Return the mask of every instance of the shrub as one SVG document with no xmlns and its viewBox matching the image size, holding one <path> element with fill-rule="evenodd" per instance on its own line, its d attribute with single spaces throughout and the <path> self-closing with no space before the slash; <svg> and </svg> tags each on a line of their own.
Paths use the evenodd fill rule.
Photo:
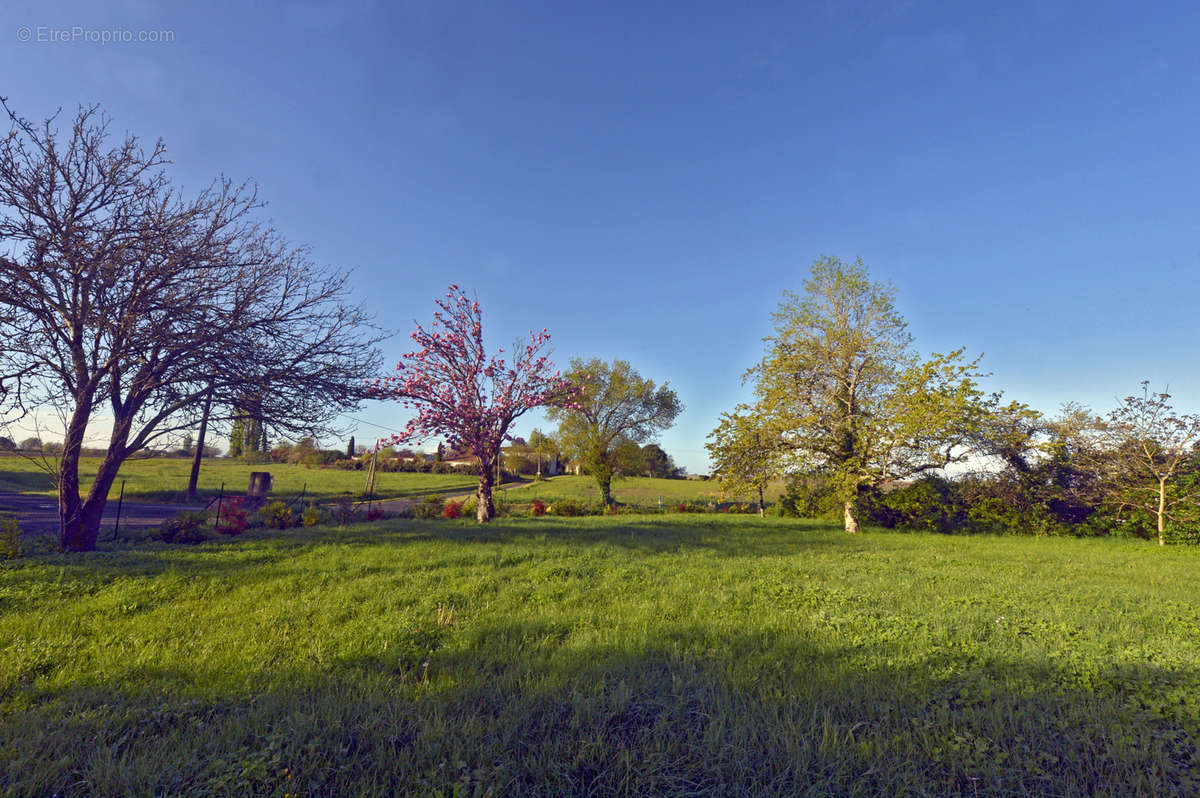
<svg viewBox="0 0 1200 798">
<path fill-rule="evenodd" d="M 382 520 L 385 516 L 385 512 L 381 506 L 373 505 L 366 511 L 366 519 L 369 521 L 375 521 Z"/>
<path fill-rule="evenodd" d="M 442 517 L 446 519 L 456 519 L 461 516 L 462 504 L 461 502 L 450 500 L 445 503 L 442 514 Z"/>
<path fill-rule="evenodd" d="M 239 496 L 222 503 L 214 529 L 218 534 L 237 535 L 245 531 L 248 524 L 248 512 L 245 506 L 245 500 Z"/>
<path fill-rule="evenodd" d="M 277 500 L 267 505 L 260 510 L 260 515 L 265 526 L 272 528 L 285 529 L 292 525 L 293 521 L 293 514 L 292 510 L 285 502 Z"/>
<path fill-rule="evenodd" d="M 165 542 L 190 544 L 203 542 L 206 538 L 203 532 L 203 528 L 209 518 L 206 511 L 184 511 L 162 522 L 155 537 Z"/>
<path fill-rule="evenodd" d="M 462 502 L 461 513 L 463 517 L 471 518 L 476 516 L 477 512 L 478 501 L 477 496 L 472 495 L 468 497 Z M 499 505 L 497 505 L 497 509 L 499 509 Z"/>
<path fill-rule="evenodd" d="M 439 517 L 443 511 L 444 503 L 443 497 L 439 494 L 429 494 L 418 504 L 414 508 L 414 516 L 418 518 L 427 519 Z"/>
<path fill-rule="evenodd" d="M 8 514 L 0 515 L 0 560 L 15 559 L 19 557 L 21 553 L 19 524 L 16 518 Z"/>
<path fill-rule="evenodd" d="M 355 513 L 352 497 L 348 494 L 342 494 L 334 499 L 333 506 L 334 517 L 337 519 L 339 524 L 343 526 L 349 523 L 354 519 Z"/>
<path fill-rule="evenodd" d="M 786 517 L 817 518 L 830 516 L 839 511 L 839 506 L 834 488 L 828 479 L 819 474 L 806 473 L 793 476 L 788 482 L 786 488 L 777 505 L 777 514 Z"/>
<path fill-rule="evenodd" d="M 553 516 L 570 517 L 582 516 L 596 514 L 594 509 L 586 505 L 571 499 L 560 499 L 553 502 L 548 509 L 549 514 Z"/>
<path fill-rule="evenodd" d="M 890 528 L 896 527 L 926 531 L 951 532 L 961 529 L 966 518 L 966 512 L 955 484 L 944 478 L 929 476 L 881 495 L 864 497 L 871 520 L 875 523 Z"/>
<path fill-rule="evenodd" d="M 311 504 L 306 507 L 301 516 L 301 522 L 303 526 L 308 527 L 315 526 L 323 523 L 327 520 L 327 516 L 326 512 L 315 504 Z"/>
<path fill-rule="evenodd" d="M 546 515 L 547 510 L 547 505 L 542 501 L 538 499 L 533 499 L 530 510 L 532 516 L 538 517 Z"/>
</svg>

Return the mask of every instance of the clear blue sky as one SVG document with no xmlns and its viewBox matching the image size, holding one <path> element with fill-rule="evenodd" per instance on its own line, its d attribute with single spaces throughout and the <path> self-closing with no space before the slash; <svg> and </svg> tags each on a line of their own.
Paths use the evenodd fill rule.
<svg viewBox="0 0 1200 798">
<path fill-rule="evenodd" d="M 8 4 L 0 12 L 0 92 L 26 117 L 99 101 L 118 130 L 166 140 L 181 185 L 196 190 L 217 174 L 256 180 L 278 227 L 324 262 L 354 269 L 357 297 L 399 335 L 385 347 L 389 362 L 404 350 L 413 320 L 428 321 L 433 299 L 452 281 L 479 295 L 493 346 L 505 346 L 530 328 L 549 327 L 561 363 L 574 355 L 629 359 L 645 376 L 672 382 L 688 409 L 662 440 L 666 449 L 694 472 L 708 469 L 702 442 L 720 414 L 748 395 L 739 376 L 758 359 L 782 290 L 797 290 L 816 255 L 862 256 L 876 277 L 893 282 L 920 349 L 984 351 L 991 387 L 1049 412 L 1071 399 L 1105 410 L 1145 379 L 1169 385 L 1183 409 L 1200 410 L 1196 300 L 1200 277 L 1200 4 L 844 3 L 696 4 L 432 3 L 163 4 L 151 2 Z M 104 44 L 69 39 L 74 25 L 88 31 L 171 31 L 173 42 Z M 360 418 L 400 427 L 397 408 L 374 404 Z"/>
</svg>

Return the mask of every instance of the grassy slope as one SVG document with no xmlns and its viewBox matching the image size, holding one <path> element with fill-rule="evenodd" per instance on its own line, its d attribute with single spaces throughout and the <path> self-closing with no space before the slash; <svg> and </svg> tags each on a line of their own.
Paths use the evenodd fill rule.
<svg viewBox="0 0 1200 798">
<path fill-rule="evenodd" d="M 1194 590 L 1196 551 L 1111 541 L 968 538 L 873 533 L 854 538 L 808 523 L 746 517 L 659 516 L 499 521 L 482 530 L 465 523 L 396 521 L 375 527 L 266 534 L 192 548 L 151 545 L 80 556 L 42 555 L 0 569 L 0 790 L 23 794 L 391 794 L 680 794 L 1158 794 L 1199 789 L 1195 746 L 1200 724 L 1200 602 Z"/>
<path fill-rule="evenodd" d="M 245 492 L 251 471 L 269 471 L 274 475 L 273 494 L 288 498 L 305 490 L 308 497 L 331 497 L 346 492 L 361 494 L 365 486 L 366 472 L 281 464 L 252 465 L 230 460 L 216 459 L 203 461 L 198 484 L 201 494 L 215 497 L 223 482 L 227 492 Z M 121 479 L 126 479 L 125 496 L 143 500 L 174 500 L 181 497 L 186 488 L 191 462 L 183 458 L 152 458 L 126 461 L 109 497 L 117 499 Z M 469 492 L 478 482 L 473 476 L 400 473 L 378 473 L 375 493 L 385 497 L 407 498 L 423 496 L 432 492 Z M 53 481 L 34 463 L 19 456 L 0 457 L 0 489 L 53 494 Z M 99 458 L 84 458 L 81 462 L 81 489 L 87 492 L 99 464 Z"/>
</svg>

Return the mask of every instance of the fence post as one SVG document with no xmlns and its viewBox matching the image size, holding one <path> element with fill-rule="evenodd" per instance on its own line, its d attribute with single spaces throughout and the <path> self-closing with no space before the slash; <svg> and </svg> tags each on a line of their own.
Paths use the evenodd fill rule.
<svg viewBox="0 0 1200 798">
<path fill-rule="evenodd" d="M 222 481 L 220 486 L 219 493 L 216 518 L 214 522 L 214 529 L 216 529 L 219 525 L 221 514 L 221 510 L 223 498 L 224 482 Z"/>
<path fill-rule="evenodd" d="M 112 540 L 115 541 L 118 539 L 119 531 L 119 525 L 123 501 L 123 496 L 126 480 L 123 479 L 121 485 L 120 493 L 118 502 L 116 518 Z"/>
</svg>

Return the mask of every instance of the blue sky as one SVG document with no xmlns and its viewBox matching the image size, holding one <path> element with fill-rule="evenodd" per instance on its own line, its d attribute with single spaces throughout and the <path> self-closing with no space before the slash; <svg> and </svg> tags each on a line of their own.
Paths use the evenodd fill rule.
<svg viewBox="0 0 1200 798">
<path fill-rule="evenodd" d="M 177 183 L 194 191 L 219 174 L 255 180 L 277 226 L 322 262 L 353 269 L 356 297 L 398 335 L 384 347 L 390 363 L 404 350 L 414 320 L 428 322 L 435 298 L 453 281 L 479 296 L 492 346 L 506 346 L 530 328 L 550 328 L 558 362 L 574 356 L 628 359 L 645 376 L 671 382 L 688 409 L 661 443 L 692 472 L 708 469 L 702 442 L 722 412 L 748 396 L 740 375 L 761 357 L 773 310 L 785 289 L 799 290 L 812 260 L 821 254 L 863 258 L 877 278 L 897 285 L 900 305 L 922 350 L 984 352 L 989 386 L 1050 413 L 1071 399 L 1105 411 L 1145 379 L 1170 387 L 1182 409 L 1200 411 L 1196 298 L 1200 279 L 1200 4 L 926 3 L 702 4 L 428 3 L 167 4 L 7 4 L 0 12 L 0 93 L 28 118 L 97 101 L 112 115 L 114 130 L 167 141 Z M 70 37 L 74 28 L 130 31 L 136 41 L 105 44 Z M 400 427 L 399 409 L 375 403 L 355 415 L 377 425 Z M 172 42 L 138 42 L 139 32 L 166 30 Z M 363 425 L 360 442 L 379 430 Z"/>
</svg>

